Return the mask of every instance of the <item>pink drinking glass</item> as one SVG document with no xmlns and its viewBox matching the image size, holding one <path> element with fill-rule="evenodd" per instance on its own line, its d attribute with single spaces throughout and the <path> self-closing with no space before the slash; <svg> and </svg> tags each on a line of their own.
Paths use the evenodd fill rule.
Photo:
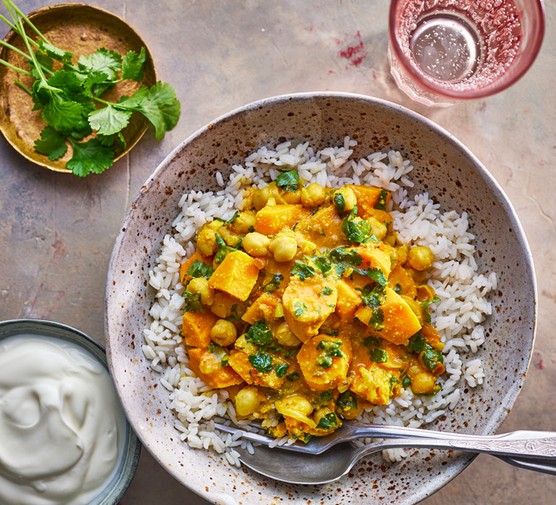
<svg viewBox="0 0 556 505">
<path fill-rule="evenodd" d="M 392 74 L 399 88 L 415 101 L 431 106 L 450 105 L 460 100 L 486 97 L 506 89 L 523 76 L 533 63 L 540 49 L 545 32 L 544 8 L 542 0 L 391 0 L 389 17 L 389 56 Z"/>
</svg>

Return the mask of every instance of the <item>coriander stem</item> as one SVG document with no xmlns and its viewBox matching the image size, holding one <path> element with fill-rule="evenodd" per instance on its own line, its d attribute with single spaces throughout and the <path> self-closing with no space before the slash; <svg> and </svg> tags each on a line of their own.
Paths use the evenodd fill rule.
<svg viewBox="0 0 556 505">
<path fill-rule="evenodd" d="M 29 75 L 33 75 L 31 73 L 12 64 L 1 58 L 0 59 L 0 64 L 1 64 L 21 74 L 31 76 Z"/>
<path fill-rule="evenodd" d="M 13 10 L 19 17 L 18 21 L 23 19 L 39 37 L 42 40 L 46 43 L 50 43 L 48 40 L 40 31 L 29 19 L 15 4 L 12 0 L 3 0 L 4 4 L 9 10 Z"/>
<path fill-rule="evenodd" d="M 48 88 L 52 90 L 56 89 L 48 85 L 47 80 L 39 63 L 37 60 L 35 55 L 30 46 L 29 39 L 24 30 L 23 24 L 21 18 L 16 21 L 23 34 L 22 37 L 26 46 L 28 51 L 36 70 L 44 84 Z"/>
<path fill-rule="evenodd" d="M 14 52 L 29 60 L 31 60 L 31 58 L 28 54 L 14 46 L 3 40 L 0 40 L 0 45 L 5 47 Z"/>
<path fill-rule="evenodd" d="M 20 81 L 19 80 L 15 80 L 14 83 L 23 90 L 31 96 L 32 96 L 32 91 L 27 87 Z"/>
</svg>

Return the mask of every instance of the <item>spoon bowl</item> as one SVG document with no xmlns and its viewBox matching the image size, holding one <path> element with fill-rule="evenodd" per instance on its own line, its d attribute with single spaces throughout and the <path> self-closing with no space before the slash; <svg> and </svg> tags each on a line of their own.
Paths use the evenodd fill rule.
<svg viewBox="0 0 556 505">
<path fill-rule="evenodd" d="M 337 444 L 331 449 L 319 455 L 264 447 L 258 447 L 252 453 L 244 449 L 239 449 L 240 459 L 245 466 L 262 475 L 286 483 L 308 485 L 321 485 L 336 481 L 347 475 L 358 461 L 366 457 L 367 468 L 384 465 L 384 461 L 380 459 L 373 460 L 368 457 L 388 449 L 401 448 L 430 448 L 454 450 L 449 441 L 415 438 L 384 439 L 361 447 L 357 447 L 347 442 Z M 556 456 L 550 459 L 542 457 L 538 458 L 526 458 L 522 459 L 492 454 L 508 463 L 521 468 L 556 475 Z M 457 447 L 468 452 L 478 452 L 491 453 L 488 448 Z M 552 445 L 556 445 L 556 438 L 552 438 Z"/>
</svg>

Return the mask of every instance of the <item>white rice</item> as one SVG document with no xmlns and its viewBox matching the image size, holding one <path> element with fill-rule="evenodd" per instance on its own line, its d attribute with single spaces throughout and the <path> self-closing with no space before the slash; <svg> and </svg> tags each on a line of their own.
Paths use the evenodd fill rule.
<svg viewBox="0 0 556 505">
<path fill-rule="evenodd" d="M 445 373 L 439 380 L 443 390 L 433 396 L 413 396 L 411 390 L 405 390 L 388 405 L 373 407 L 362 415 L 368 422 L 418 427 L 430 422 L 457 406 L 463 387 L 475 387 L 481 385 L 485 376 L 481 360 L 474 356 L 486 339 L 482 323 L 493 311 L 487 295 L 496 287 L 496 273 L 481 272 L 477 264 L 474 237 L 470 232 L 468 214 L 442 210 L 425 192 L 409 199 L 407 189 L 413 186 L 410 176 L 413 166 L 396 151 L 376 152 L 357 160 L 351 158 L 356 141 L 346 137 L 343 145 L 315 151 L 307 142 L 294 146 L 288 141 L 274 147 L 263 147 L 246 158 L 242 165 L 234 165 L 227 182 L 221 173 L 216 173 L 216 183 L 224 189 L 216 192 L 193 191 L 183 195 L 179 203 L 180 211 L 173 223 L 173 233 L 165 237 L 156 266 L 149 274 L 149 283 L 157 293 L 149 314 L 152 319 L 150 326 L 144 330 L 142 350 L 153 371 L 159 374 L 161 385 L 170 392 L 171 406 L 176 416 L 175 427 L 183 441 L 193 448 L 210 449 L 222 454 L 230 464 L 239 465 L 239 454 L 234 448 L 240 446 L 253 451 L 251 444 L 231 435 L 215 430 L 214 419 L 227 418 L 240 425 L 247 425 L 249 421 L 237 420 L 234 407 L 225 390 L 213 390 L 194 375 L 189 368 L 180 333 L 183 313 L 183 287 L 179 282 L 179 266 L 195 249 L 195 233 L 204 223 L 218 217 L 228 220 L 242 204 L 242 189 L 251 186 L 263 187 L 280 174 L 278 168 L 286 165 L 297 168 L 301 178 L 328 187 L 337 187 L 350 183 L 381 187 L 392 192 L 396 210 L 392 210 L 395 228 L 404 243 L 429 246 L 435 255 L 430 284 L 440 300 L 431 310 L 432 322 L 439 332 L 445 345 L 444 354 Z M 387 461 L 397 462 L 406 455 L 402 449 L 386 450 L 383 455 Z"/>
</svg>

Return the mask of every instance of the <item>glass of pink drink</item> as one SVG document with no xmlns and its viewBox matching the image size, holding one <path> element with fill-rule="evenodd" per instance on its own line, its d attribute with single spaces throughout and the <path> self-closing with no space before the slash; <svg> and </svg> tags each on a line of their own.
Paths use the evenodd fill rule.
<svg viewBox="0 0 556 505">
<path fill-rule="evenodd" d="M 431 106 L 441 106 L 450 105 L 460 100 L 490 96 L 507 88 L 523 76 L 535 59 L 540 49 L 545 28 L 543 0 L 391 0 L 389 22 L 390 43 L 389 56 L 392 74 L 400 89 L 417 102 Z"/>
</svg>

